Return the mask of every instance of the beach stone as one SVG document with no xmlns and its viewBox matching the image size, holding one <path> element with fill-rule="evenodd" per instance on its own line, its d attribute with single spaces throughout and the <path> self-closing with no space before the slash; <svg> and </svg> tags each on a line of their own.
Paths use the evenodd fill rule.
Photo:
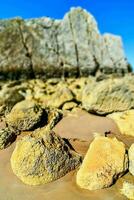
<svg viewBox="0 0 134 200">
<path fill-rule="evenodd" d="M 125 181 L 123 184 L 123 186 L 121 190 L 121 194 L 122 194 L 128 198 L 129 199 L 134 200 L 134 184 L 130 183 Z"/>
<path fill-rule="evenodd" d="M 63 176 L 69 172 L 69 171 L 73 170 L 79 166 L 81 162 L 81 157 L 73 151 L 69 147 L 64 140 L 57 136 L 52 132 L 51 133 L 45 134 L 43 138 L 38 139 L 30 136 L 26 136 L 22 138 L 22 139 L 18 141 L 11 157 L 11 166 L 13 171 L 16 176 L 26 184 L 30 185 L 34 185 L 47 184 L 45 183 L 51 182 Z"/>
<path fill-rule="evenodd" d="M 16 137 L 16 136 L 12 130 L 7 127 L 5 128 L 0 128 L 0 150 L 4 149 L 9 146 L 13 141 L 14 143 L 14 141 Z"/>
<path fill-rule="evenodd" d="M 112 79 L 106 80 L 99 82 L 99 84 L 95 83 L 93 87 L 88 88 L 87 87 L 85 91 L 84 89 L 82 101 L 83 109 L 84 107 L 87 111 L 95 113 L 102 115 L 114 112 L 123 111 L 128 110 L 134 107 L 134 91 L 130 88 L 128 84 L 126 84 L 124 79 L 117 78 L 119 79 Z"/>
<path fill-rule="evenodd" d="M 128 161 L 127 154 L 126 156 L 125 149 L 125 145 L 121 142 L 119 141 L 115 138 L 109 138 L 101 136 L 99 136 L 94 139 L 89 148 L 81 166 L 78 172 L 77 173 L 76 179 L 77 185 L 84 189 L 93 190 L 105 188 L 111 186 L 117 178 L 121 176 L 127 169 L 128 165 L 127 166 Z"/>
<path fill-rule="evenodd" d="M 73 102 L 68 102 L 64 104 L 62 108 L 64 110 L 70 110 L 76 107 L 77 107 L 77 103 Z"/>
<path fill-rule="evenodd" d="M 134 174 L 134 142 L 130 147 L 128 151 L 129 161 L 129 171 L 133 176 Z"/>
<path fill-rule="evenodd" d="M 33 101 L 25 100 L 16 104 L 12 109 L 10 113 L 6 115 L 6 120 L 7 124 L 15 129 L 20 130 L 30 130 L 34 128 L 41 120 L 43 113 L 43 111 L 41 107 Z"/>
<path fill-rule="evenodd" d="M 73 100 L 74 98 L 73 94 L 69 88 L 68 87 L 61 84 L 62 85 L 58 84 L 60 85 L 58 86 L 56 91 L 52 94 L 50 99 L 48 103 L 48 106 L 51 107 L 57 108 L 61 108 L 65 102 L 68 102 Z"/>
<path fill-rule="evenodd" d="M 130 136 L 134 136 L 134 122 L 133 124 L 134 120 L 134 110 L 132 109 L 133 110 L 129 110 L 122 112 L 113 113 L 107 116 L 108 117 L 114 120 L 117 125 L 119 129 L 122 134 Z"/>
</svg>

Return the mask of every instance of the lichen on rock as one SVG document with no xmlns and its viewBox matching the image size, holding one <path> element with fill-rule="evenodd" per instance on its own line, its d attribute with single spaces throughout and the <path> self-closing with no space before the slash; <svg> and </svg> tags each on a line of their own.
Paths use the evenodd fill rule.
<svg viewBox="0 0 134 200">
<path fill-rule="evenodd" d="M 79 166 L 81 161 L 81 157 L 73 151 L 69 147 L 64 140 L 57 136 L 52 132 L 50 133 L 44 134 L 44 138 L 35 138 L 31 136 L 27 136 L 23 137 L 20 141 L 17 142 L 15 149 L 11 157 L 11 166 L 14 173 L 15 174 L 26 184 L 33 185 L 38 185 L 47 183 L 55 180 L 63 176 L 70 171 L 73 170 Z"/>
</svg>

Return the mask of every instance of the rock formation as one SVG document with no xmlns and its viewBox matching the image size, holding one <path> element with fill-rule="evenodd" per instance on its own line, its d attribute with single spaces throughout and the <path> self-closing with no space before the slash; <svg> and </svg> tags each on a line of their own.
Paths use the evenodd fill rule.
<svg viewBox="0 0 134 200">
<path fill-rule="evenodd" d="M 128 110 L 134 108 L 134 91 L 130 85 L 130 81 L 128 84 L 127 79 L 126 77 L 124 78 L 113 78 L 101 81 L 102 82 L 97 82 L 93 85 L 85 87 L 82 97 L 82 104 L 84 108 L 90 112 L 96 113 L 101 115 L 119 111 L 123 111 Z"/>
<path fill-rule="evenodd" d="M 31 185 L 38 185 L 47 183 L 55 180 L 63 176 L 70 171 L 73 170 L 79 166 L 81 161 L 81 157 L 73 151 L 70 148 L 65 142 L 64 140 L 57 136 L 53 133 L 47 133 L 49 134 L 45 134 L 43 138 L 41 139 L 34 138 L 30 136 L 26 136 L 21 139 L 21 140 L 17 142 L 16 147 L 12 155 L 11 160 L 11 166 L 14 173 L 25 183 Z"/>
<path fill-rule="evenodd" d="M 126 171 L 127 167 L 128 158 L 125 152 L 125 145 L 121 142 L 119 141 L 115 138 L 110 138 L 99 136 L 94 139 L 94 140 L 90 145 L 89 149 L 78 172 L 77 173 L 76 181 L 78 185 L 82 188 L 92 190 L 100 189 L 108 187 L 113 184 L 114 181 Z"/>
<path fill-rule="evenodd" d="M 105 74 L 114 73 L 123 74 L 131 71 L 123 50 L 121 38 L 110 34 L 101 35 L 98 29 L 97 24 L 93 16 L 85 10 L 81 8 L 73 8 L 64 16 L 63 20 L 55 20 L 47 17 L 36 19 L 25 20 L 18 18 L 7 20 L 0 20 L 0 78 L 16 79 L 23 78 L 35 78 L 40 77 L 44 78 L 55 77 L 74 77 L 94 75 L 98 72 L 107 73 Z"/>
</svg>

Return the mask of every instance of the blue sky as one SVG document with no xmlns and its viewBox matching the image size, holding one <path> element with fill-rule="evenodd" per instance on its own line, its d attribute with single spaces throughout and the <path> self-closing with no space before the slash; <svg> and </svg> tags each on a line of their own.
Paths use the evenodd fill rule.
<svg viewBox="0 0 134 200">
<path fill-rule="evenodd" d="M 93 14 L 98 22 L 99 30 L 100 28 L 101 33 L 108 32 L 120 35 L 122 36 L 124 44 L 126 54 L 129 61 L 133 66 L 134 68 L 134 0 L 4 0 L 6 1 L 1 0 L 0 5 L 0 18 L 9 18 L 17 16 L 20 16 L 24 18 L 31 18 L 36 17 L 47 16 L 59 19 L 63 17 L 66 12 L 70 9 L 70 7 L 80 6 L 86 9 Z"/>
</svg>

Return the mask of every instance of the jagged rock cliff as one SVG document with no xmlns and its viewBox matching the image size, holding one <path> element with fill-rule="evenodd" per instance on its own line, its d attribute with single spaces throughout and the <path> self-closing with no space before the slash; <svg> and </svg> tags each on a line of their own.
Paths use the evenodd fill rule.
<svg viewBox="0 0 134 200">
<path fill-rule="evenodd" d="M 114 73 L 123 74 L 131 71 L 123 50 L 121 38 L 110 34 L 101 35 L 98 29 L 97 24 L 93 16 L 85 10 L 81 8 L 73 8 L 64 16 L 63 20 L 55 20 L 48 18 L 44 18 L 25 20 L 18 18 L 7 20 L 0 20 L 0 79 L 7 78 L 15 79 L 22 78 L 36 78 L 40 77 L 44 78 L 55 77 L 76 77 L 94 75 L 99 72 L 107 74 Z"/>
</svg>

